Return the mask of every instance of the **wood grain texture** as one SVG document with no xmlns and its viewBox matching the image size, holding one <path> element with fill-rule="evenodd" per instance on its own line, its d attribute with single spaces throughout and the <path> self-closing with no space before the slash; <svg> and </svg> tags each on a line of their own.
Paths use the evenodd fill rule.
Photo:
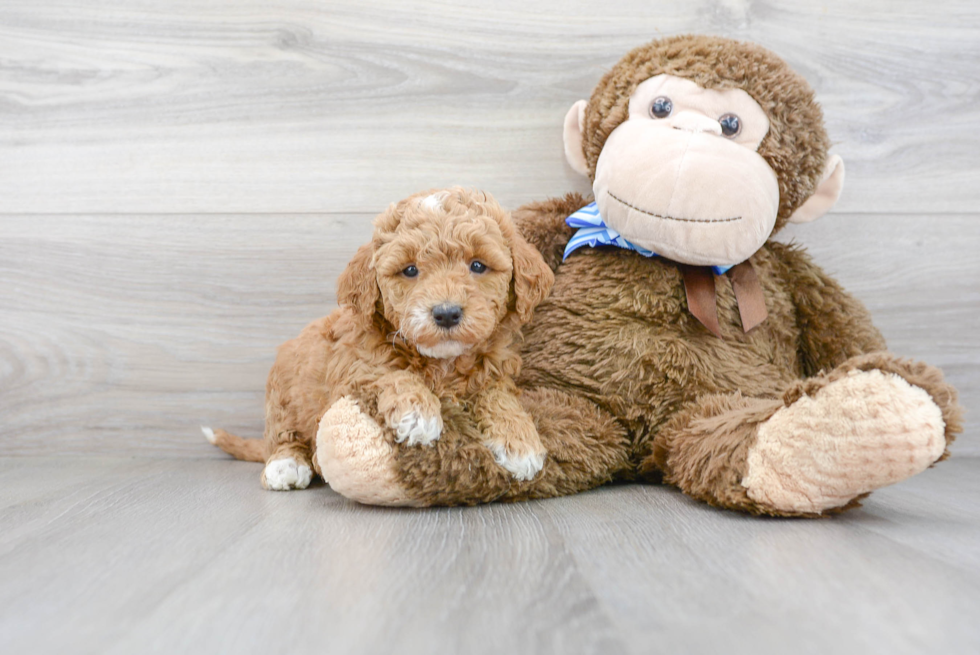
<svg viewBox="0 0 980 655">
<path fill-rule="evenodd" d="M 83 467 L 89 478 L 38 497 L 21 499 L 22 492 L 4 492 L 0 535 L 0 650 L 39 653 L 227 652 L 430 653 L 515 652 L 553 653 L 623 651 L 611 621 L 578 575 L 565 543 L 536 520 L 532 507 L 495 507 L 479 512 L 403 512 L 354 506 L 320 484 L 305 494 L 272 494 L 257 487 L 257 466 L 224 461 L 188 462 L 177 460 L 92 460 Z M 21 458 L 0 463 L 0 482 L 5 487 L 30 475 L 77 475 L 77 465 L 67 460 L 45 461 Z"/>
<path fill-rule="evenodd" d="M 903 653 L 980 651 L 980 457 L 980 286 L 980 3 L 970 0 L 799 3 L 785 0 L 558 1 L 226 0 L 7 0 L 0 12 L 0 653 L 234 652 L 421 653 Z M 785 231 L 870 307 L 894 351 L 942 366 L 970 411 L 952 460 L 870 498 L 865 508 L 828 521 L 761 520 L 710 509 L 662 486 L 616 486 L 554 501 L 404 512 L 356 506 L 321 486 L 281 495 L 259 489 L 259 466 L 232 461 L 202 440 L 202 422 L 256 437 L 262 432 L 263 387 L 276 345 L 333 308 L 335 279 L 386 203 L 424 188 L 454 184 L 486 188 L 508 206 L 589 187 L 562 162 L 561 125 L 564 114 L 626 50 L 658 36 L 685 32 L 711 33 L 756 41 L 784 56 L 815 87 L 849 176 L 838 214 Z"/>
<path fill-rule="evenodd" d="M 863 509 L 826 521 L 764 520 L 712 509 L 665 487 L 621 486 L 550 501 L 435 510 L 395 510 L 357 506 L 319 484 L 304 492 L 274 493 L 258 488 L 258 465 L 225 460 L 55 459 L 0 457 L 0 651 L 37 653 L 343 653 L 429 655 L 464 653 L 745 653 L 968 653 L 980 649 L 980 569 L 975 546 L 980 536 L 980 460 L 971 457 L 948 462 L 905 483 L 873 494 Z"/>
<path fill-rule="evenodd" d="M 117 449 L 186 455 L 201 451 L 191 438 L 197 424 L 212 422 L 251 434 L 261 433 L 264 381 L 278 344 L 296 335 L 307 322 L 333 309 L 335 279 L 359 244 L 369 237 L 371 216 L 254 217 L 210 216 L 180 217 L 36 217 L 7 219 L 0 224 L 0 304 L 6 309 L 0 316 L 0 388 L 5 408 L 0 449 L 26 452 L 15 445 L 41 447 L 48 435 L 73 454 Z"/>
<path fill-rule="evenodd" d="M 368 212 L 419 189 L 458 183 L 490 189 L 508 206 L 586 186 L 562 163 L 561 119 L 572 102 L 588 95 L 601 74 L 626 51 L 657 36 L 688 32 L 712 33 L 759 42 L 781 54 L 812 83 L 825 109 L 831 136 L 848 165 L 848 186 L 839 209 L 848 212 L 977 212 L 980 208 L 980 5 L 973 0 L 795 3 L 791 1 L 703 0 L 626 1 L 603 4 L 549 0 L 544 2 L 332 1 L 184 0 L 71 2 L 67 0 L 11 0 L 0 8 L 0 212 L 18 213 Z"/>
<path fill-rule="evenodd" d="M 369 238 L 370 214 L 309 216 L 10 216 L 0 223 L 0 393 L 3 409 L 0 455 L 24 455 L 53 453 L 220 457 L 200 436 L 199 424 L 219 426 L 250 436 L 262 434 L 264 381 L 278 344 L 296 335 L 305 324 L 333 309 L 335 279 L 358 245 Z M 940 365 L 960 391 L 967 408 L 980 406 L 980 334 L 971 328 L 980 312 L 977 216 L 882 216 L 841 214 L 789 230 L 780 237 L 808 245 L 814 258 L 871 308 L 893 351 Z M 970 412 L 966 433 L 955 446 L 956 453 L 980 453 L 977 416 Z"/>
</svg>

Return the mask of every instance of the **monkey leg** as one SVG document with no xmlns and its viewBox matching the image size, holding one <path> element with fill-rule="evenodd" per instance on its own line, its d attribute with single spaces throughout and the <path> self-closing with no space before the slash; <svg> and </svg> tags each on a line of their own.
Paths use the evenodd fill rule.
<svg viewBox="0 0 980 655">
<path fill-rule="evenodd" d="M 703 396 L 681 410 L 657 433 L 651 451 L 639 466 L 640 474 L 662 472 L 665 480 L 694 497 L 720 507 L 780 516 L 816 516 L 855 507 L 869 492 L 915 475 L 946 456 L 946 447 L 961 426 L 955 390 L 944 382 L 937 368 L 896 358 L 886 352 L 852 358 L 831 372 L 795 382 L 778 398 L 747 398 L 738 393 Z"/>
<path fill-rule="evenodd" d="M 520 481 L 497 463 L 471 415 L 456 405 L 445 404 L 443 408 L 444 429 L 441 438 L 429 446 L 399 445 L 350 399 L 342 399 L 329 409 L 321 421 L 317 444 L 317 465 L 332 488 L 348 498 L 367 504 L 425 506 L 440 505 L 471 505 L 499 500 L 510 501 L 565 495 L 589 489 L 631 472 L 630 445 L 625 429 L 611 416 L 585 400 L 558 391 L 541 389 L 525 391 L 520 398 L 523 407 L 532 418 L 547 452 L 543 468 L 533 479 Z"/>
</svg>

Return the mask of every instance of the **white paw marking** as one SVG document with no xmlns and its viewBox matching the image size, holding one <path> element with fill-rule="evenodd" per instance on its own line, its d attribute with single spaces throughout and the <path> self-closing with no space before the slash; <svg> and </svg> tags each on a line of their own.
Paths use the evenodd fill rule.
<svg viewBox="0 0 980 655">
<path fill-rule="evenodd" d="M 215 435 L 213 431 L 210 427 L 201 426 L 201 430 L 208 441 L 212 444 L 216 444 L 216 439 Z"/>
<path fill-rule="evenodd" d="M 396 433 L 396 442 L 401 443 L 406 441 L 408 445 L 429 445 L 440 438 L 443 427 L 442 419 L 438 415 L 428 419 L 425 418 L 420 410 L 416 409 L 403 415 L 395 427 Z"/>
<path fill-rule="evenodd" d="M 265 476 L 266 484 L 269 489 L 281 491 L 295 489 L 304 489 L 308 487 L 312 479 L 312 469 L 305 464 L 301 465 L 292 457 L 270 461 L 265 468 Z"/>
<path fill-rule="evenodd" d="M 533 479 L 542 469 L 544 465 L 545 453 L 537 453 L 533 452 L 519 453 L 507 450 L 502 444 L 487 441 L 486 446 L 494 456 L 496 462 L 513 475 L 516 480 L 523 481 Z"/>
</svg>

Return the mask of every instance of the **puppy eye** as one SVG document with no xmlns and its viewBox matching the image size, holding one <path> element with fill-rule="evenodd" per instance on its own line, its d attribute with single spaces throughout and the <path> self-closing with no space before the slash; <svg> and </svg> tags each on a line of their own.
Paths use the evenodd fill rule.
<svg viewBox="0 0 980 655">
<path fill-rule="evenodd" d="M 419 273 L 418 268 L 413 264 L 403 269 L 402 273 L 405 277 L 412 278 L 416 277 Z"/>
<path fill-rule="evenodd" d="M 489 269 L 486 265 L 479 261 L 473 261 L 469 267 L 472 272 L 480 274 L 485 272 Z"/>
<path fill-rule="evenodd" d="M 653 117 L 660 119 L 666 118 L 672 111 L 672 102 L 669 98 L 661 96 L 655 99 L 651 105 L 650 112 Z"/>
<path fill-rule="evenodd" d="M 719 120 L 723 135 L 730 138 L 735 136 L 741 131 L 741 123 L 739 118 L 737 115 L 729 113 L 722 116 Z"/>
</svg>

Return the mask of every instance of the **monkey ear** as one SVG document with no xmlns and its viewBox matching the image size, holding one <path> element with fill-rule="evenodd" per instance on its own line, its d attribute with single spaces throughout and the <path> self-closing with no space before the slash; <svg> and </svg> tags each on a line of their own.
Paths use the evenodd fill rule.
<svg viewBox="0 0 980 655">
<path fill-rule="evenodd" d="M 360 247 L 338 279 L 337 288 L 337 301 L 342 306 L 350 306 L 359 316 L 368 317 L 374 313 L 377 300 L 380 294 L 373 265 L 373 244 L 367 244 Z"/>
<path fill-rule="evenodd" d="M 554 283 L 554 275 L 550 267 L 546 265 L 540 253 L 533 247 L 515 230 L 515 234 L 511 247 L 513 262 L 513 286 L 516 299 L 515 304 L 515 311 L 521 323 L 525 324 L 530 321 L 535 308 L 549 293 Z"/>
<path fill-rule="evenodd" d="M 588 167 L 583 148 L 583 136 L 584 116 L 588 101 L 579 99 L 571 108 L 566 115 L 564 123 L 563 139 L 566 158 L 572 169 L 584 176 L 588 176 Z"/>
<path fill-rule="evenodd" d="M 804 223 L 812 221 L 826 214 L 836 203 L 842 191 L 845 177 L 844 163 L 840 156 L 835 154 L 828 159 L 823 176 L 814 193 L 790 217 L 789 222 L 796 223 Z"/>
</svg>

